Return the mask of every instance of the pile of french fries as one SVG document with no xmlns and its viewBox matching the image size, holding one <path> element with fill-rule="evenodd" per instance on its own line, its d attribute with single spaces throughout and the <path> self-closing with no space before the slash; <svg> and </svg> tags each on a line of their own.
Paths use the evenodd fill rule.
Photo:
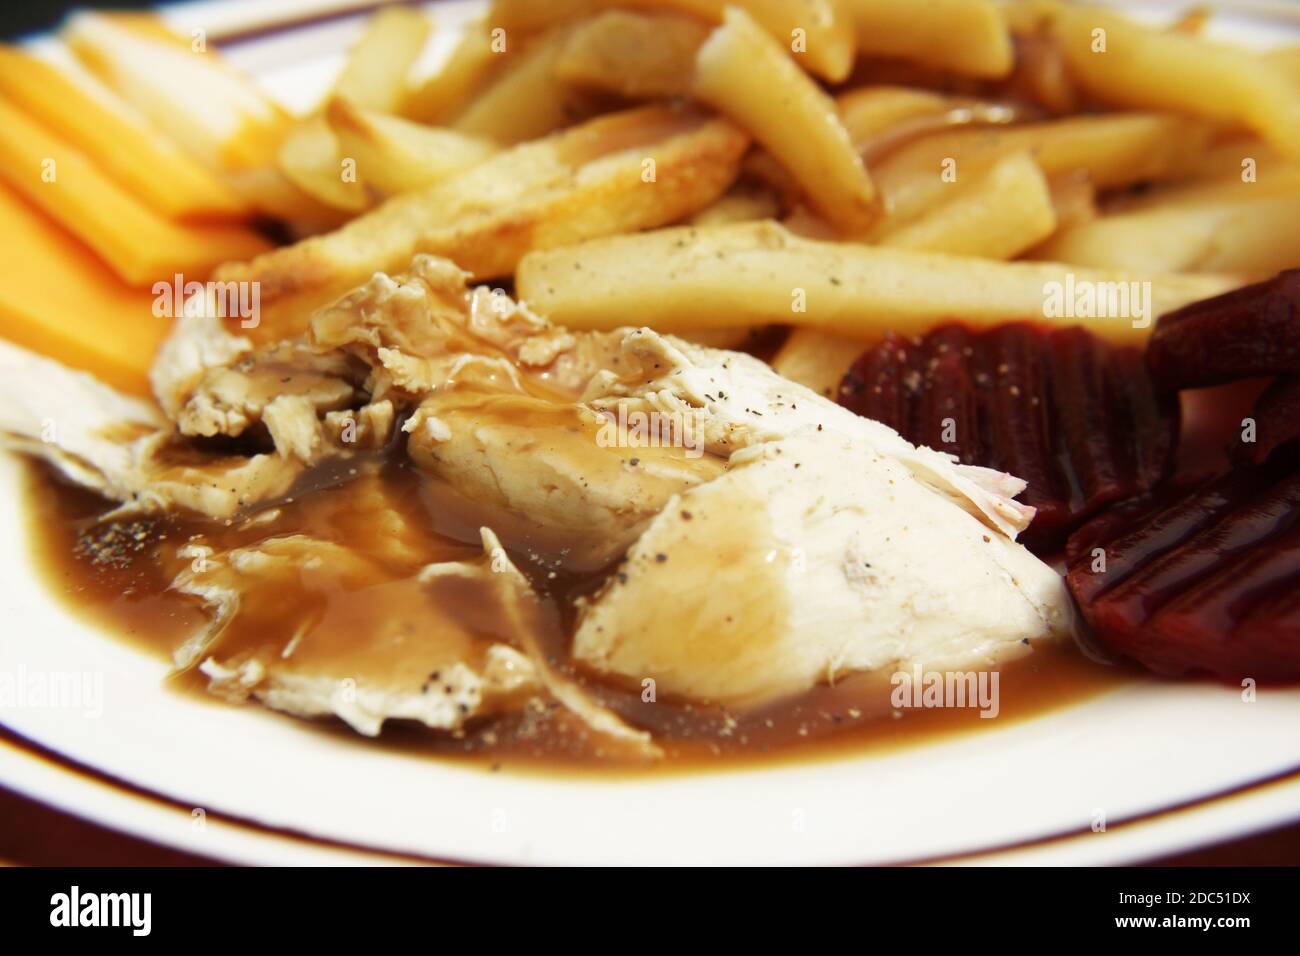
<svg viewBox="0 0 1300 956">
<path fill-rule="evenodd" d="M 312 312 L 377 271 L 400 271 L 416 252 L 446 255 L 482 281 L 507 281 L 538 312 L 575 329 L 643 325 L 717 342 L 742 341 L 757 326 L 794 327 L 773 363 L 784 374 L 829 394 L 861 349 L 887 331 L 915 333 L 952 319 L 978 326 L 1043 317 L 1045 287 L 1054 282 L 1149 283 L 1155 314 L 1300 263 L 1300 46 L 1260 52 L 1221 44 L 1204 36 L 1205 16 L 1191 16 L 1162 27 L 1140 25 L 1104 9 L 1052 0 L 491 0 L 431 72 L 416 69 L 439 26 L 436 11 L 391 6 L 374 14 L 331 88 L 308 116 L 291 116 L 219 59 L 146 18 L 83 13 L 69 21 L 61 37 L 82 66 L 193 159 L 216 187 L 169 172 L 171 186 L 222 212 L 279 218 L 300 238 L 292 244 L 231 256 L 216 277 L 260 284 L 263 337 L 303 331 Z M 1140 341 L 1149 326 L 1111 315 L 1078 318 L 1111 340 Z M 160 264 L 118 255 L 123 269 L 141 276 Z M 14 93 L 0 58 L 0 96 Z"/>
</svg>

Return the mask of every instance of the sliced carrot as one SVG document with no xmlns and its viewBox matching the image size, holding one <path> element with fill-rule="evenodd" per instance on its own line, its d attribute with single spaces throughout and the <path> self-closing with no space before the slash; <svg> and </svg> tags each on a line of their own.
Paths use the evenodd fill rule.
<svg viewBox="0 0 1300 956">
<path fill-rule="evenodd" d="M 7 101 L 0 99 L 0 154 L 6 156 L 0 174 L 10 185 L 92 248 L 130 285 L 150 285 L 178 273 L 200 281 L 220 262 L 247 259 L 270 248 L 270 244 L 256 232 L 244 226 L 183 226 L 159 216 L 112 180 L 79 151 Z"/>
<path fill-rule="evenodd" d="M 176 219 L 247 218 L 250 206 L 231 188 L 118 100 L 113 93 L 89 73 L 82 75 L 8 45 L 0 44 L 0 94 L 92 159 L 118 183 L 163 216 Z"/>
<path fill-rule="evenodd" d="M 138 394 L 149 394 L 147 371 L 158 346 L 170 329 L 170 318 L 154 316 L 152 292 L 128 286 L 89 250 L 16 193 L 0 183 L 0 229 L 6 237 L 7 254 L 0 258 L 0 335 L 17 344 L 93 374 L 109 385 Z"/>
</svg>

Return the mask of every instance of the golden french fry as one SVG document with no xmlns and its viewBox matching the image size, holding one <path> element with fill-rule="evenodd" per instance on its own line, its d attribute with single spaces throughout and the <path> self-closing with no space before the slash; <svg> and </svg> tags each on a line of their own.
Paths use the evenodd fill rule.
<svg viewBox="0 0 1300 956">
<path fill-rule="evenodd" d="M 1188 170 L 1208 141 L 1209 129 L 1200 122 L 1170 115 L 1133 113 L 1075 117 L 1003 127 L 962 129 L 929 135 L 896 150 L 872 166 L 872 177 L 883 196 L 887 214 L 878 229 L 895 228 L 894 223 L 909 221 L 940 198 L 951 179 L 985 170 L 999 158 L 1012 152 L 1029 151 L 1048 177 L 1083 170 L 1099 190 L 1173 177 Z"/>
<path fill-rule="evenodd" d="M 408 91 L 397 108 L 398 115 L 422 123 L 446 124 L 487 84 L 497 68 L 503 66 L 509 56 L 510 46 L 502 27 L 489 27 L 485 20 L 476 20 L 465 27 L 448 57 L 438 70 Z"/>
<path fill-rule="evenodd" d="M 1098 212 L 1096 189 L 1086 174 L 1081 172 L 1057 174 L 1049 179 L 1051 197 L 1057 221 L 1057 229 L 1061 230 L 1084 224 L 1097 218 Z"/>
<path fill-rule="evenodd" d="M 1277 63 L 1246 50 L 1223 45 L 1183 33 L 1156 30 L 1098 10 L 1062 6 L 1051 20 L 1075 79 L 1092 95 L 1118 105 L 1179 111 L 1210 119 L 1246 125 L 1293 159 L 1300 160 L 1300 90 Z"/>
<path fill-rule="evenodd" d="M 793 174 L 820 212 L 847 232 L 863 231 L 875 217 L 875 189 L 829 97 L 797 67 L 791 57 L 742 10 L 729 8 L 723 25 L 715 30 L 699 51 L 694 86 L 696 97 L 720 110 L 748 131 Z"/>
<path fill-rule="evenodd" d="M 277 157 L 278 167 L 288 179 L 307 194 L 333 208 L 349 212 L 359 212 L 371 206 L 372 199 L 356 176 L 355 169 L 347 167 L 340 155 L 338 140 L 323 115 L 314 115 L 299 121 L 284 139 Z"/>
<path fill-rule="evenodd" d="M 953 98 L 936 92 L 899 86 L 882 85 L 858 88 L 839 94 L 835 99 L 835 105 L 841 121 L 856 149 L 861 152 L 890 130 L 919 117 L 934 117 L 946 115 L 955 107 Z"/>
<path fill-rule="evenodd" d="M 1147 271 L 1188 272 L 1228 272 L 1265 275 L 1300 265 L 1300 183 L 1287 192 L 1271 195 L 1263 189 L 1248 197 L 1239 195 L 1234 199 L 1204 197 L 1198 203 L 1186 198 L 1167 205 L 1152 204 L 1140 210 L 1103 217 L 1061 232 L 1034 251 L 1036 257 L 1100 268 L 1129 268 Z"/>
<path fill-rule="evenodd" d="M 416 190 L 446 179 L 483 161 L 498 152 L 498 147 L 490 141 L 451 130 L 421 125 L 400 118 L 362 109 L 343 98 L 334 97 L 326 107 L 325 118 L 337 140 L 339 156 L 354 161 L 357 175 L 367 190 L 386 197 Z"/>
<path fill-rule="evenodd" d="M 490 139 L 502 145 L 511 145 L 540 137 L 570 124 L 590 111 L 577 91 L 556 74 L 556 64 L 565 47 L 570 32 L 568 26 L 560 26 L 532 40 L 504 69 L 500 76 L 474 96 L 452 124 L 452 128 L 464 134 Z"/>
<path fill-rule="evenodd" d="M 419 8 L 396 6 L 381 9 L 371 17 L 361 38 L 351 51 L 333 87 L 333 94 L 344 97 L 363 108 L 392 113 L 405 95 L 407 74 L 422 52 L 429 36 L 431 24 L 428 18 Z"/>
<path fill-rule="evenodd" d="M 625 325 L 646 325 L 668 333 L 678 328 L 789 323 L 868 338 L 889 330 L 905 334 L 922 334 L 935 323 L 957 317 L 976 328 L 1028 319 L 1081 323 L 1111 341 L 1143 341 L 1158 314 L 1241 285 L 1241 277 L 1205 275 L 1167 275 L 1095 270 L 1057 263 L 1003 262 L 850 243 L 821 242 L 797 238 L 773 222 L 703 228 L 681 227 L 533 252 L 518 264 L 515 289 L 536 311 L 572 328 L 607 329 Z"/>
<path fill-rule="evenodd" d="M 1014 62 L 1012 46 L 1007 27 L 996 5 L 988 0 L 927 0 L 923 2 L 901 3 L 896 0 L 843 0 L 856 26 L 857 47 L 861 52 L 900 58 L 977 77 L 1003 77 L 1010 73 Z"/>
<path fill-rule="evenodd" d="M 862 158 L 869 166 L 899 147 L 927 135 L 958 129 L 1008 125 L 1023 119 L 1023 111 L 1014 105 L 908 88 L 884 85 L 852 90 L 837 97 L 836 104 L 842 120 Z"/>
<path fill-rule="evenodd" d="M 554 66 L 556 76 L 562 81 L 576 87 L 598 89 L 631 99 L 648 99 L 687 95 L 690 91 L 695 55 L 709 33 L 708 27 L 698 20 L 674 14 L 655 14 L 612 10 L 576 24 Z"/>
<path fill-rule="evenodd" d="M 422 12 L 411 7 L 384 8 L 371 17 L 335 81 L 331 99 L 346 99 L 362 107 L 383 112 L 394 109 L 406 92 L 406 76 L 423 49 L 429 33 L 429 22 Z M 333 209 L 354 213 L 370 208 L 374 198 L 359 179 L 355 157 L 341 153 L 339 141 L 331 124 L 323 115 L 315 114 L 298 121 L 283 140 L 277 155 L 277 164 L 286 177 L 302 191 Z"/>
<path fill-rule="evenodd" d="M 731 223 L 770 219 L 775 217 L 779 211 L 779 202 L 773 192 L 765 188 L 748 186 L 736 186 L 713 204 L 697 213 L 690 221 L 695 226 L 711 226 Z"/>
<path fill-rule="evenodd" d="M 964 185 L 952 184 L 953 196 L 911 222 L 883 235 L 878 242 L 884 246 L 998 259 L 1013 258 L 1050 236 L 1058 226 L 1050 186 L 1029 152 L 1017 152 L 1003 157 L 985 174 Z"/>
<path fill-rule="evenodd" d="M 1193 160 L 1187 171 L 1187 180 L 1219 180 L 1226 182 L 1270 181 L 1277 171 L 1300 169 L 1300 164 L 1292 162 L 1271 145 L 1252 135 L 1238 135 L 1219 140 L 1199 153 Z"/>
<path fill-rule="evenodd" d="M 224 177 L 238 193 L 263 214 L 283 222 L 294 236 L 308 235 L 335 228 L 347 219 L 348 213 L 324 203 L 304 191 L 288 178 L 276 164 L 227 172 Z"/>
<path fill-rule="evenodd" d="M 1192 207 L 1201 208 L 1224 203 L 1249 203 L 1272 197 L 1285 198 L 1300 191 L 1300 166 L 1288 163 L 1267 165 L 1261 178 L 1243 181 L 1240 176 L 1215 177 L 1164 186 L 1139 195 L 1115 197 L 1107 205 L 1107 212 L 1122 213 Z"/>
<path fill-rule="evenodd" d="M 770 363 L 778 373 L 832 400 L 836 398 L 841 381 L 854 361 L 872 344 L 872 340 L 853 337 L 811 328 L 795 328 Z"/>
<path fill-rule="evenodd" d="M 854 50 L 854 24 L 843 8 L 843 0 L 547 0 L 546 4 L 532 0 L 494 0 L 491 20 L 511 32 L 534 32 L 556 24 L 592 15 L 609 7 L 689 14 L 714 25 L 723 22 L 726 9 L 731 6 L 745 11 L 769 34 L 798 58 L 808 71 L 834 83 L 846 80 L 852 67 Z"/>
<path fill-rule="evenodd" d="M 1265 57 L 1268 62 L 1287 76 L 1294 87 L 1300 91 L 1300 45 L 1288 45 L 1268 51 Z"/>
<path fill-rule="evenodd" d="M 710 348 L 733 350 L 743 349 L 745 345 L 751 343 L 762 330 L 754 328 L 737 327 L 733 328 L 686 330 L 681 330 L 675 333 L 678 337 Z"/>
<path fill-rule="evenodd" d="M 1027 153 L 1012 153 L 997 163 L 991 171 L 952 198 L 883 240 L 882 245 L 1001 259 L 1012 258 L 1052 234 L 1057 222 L 1054 196 L 1044 176 Z M 871 342 L 871 338 L 853 337 L 813 328 L 795 328 L 772 362 L 779 373 L 831 398 L 851 363 Z"/>
<path fill-rule="evenodd" d="M 686 217 L 713 202 L 733 182 L 748 139 L 731 124 L 690 110 L 648 107 L 604 116 L 556 135 L 507 150 L 440 184 L 393 198 L 337 230 L 219 270 L 223 279 L 260 282 L 262 323 L 255 334 L 272 338 L 295 334 L 305 328 L 312 310 L 348 291 L 377 271 L 401 271 L 416 252 L 447 256 L 482 280 L 511 274 L 525 252 L 611 234 L 654 227 Z"/>
</svg>

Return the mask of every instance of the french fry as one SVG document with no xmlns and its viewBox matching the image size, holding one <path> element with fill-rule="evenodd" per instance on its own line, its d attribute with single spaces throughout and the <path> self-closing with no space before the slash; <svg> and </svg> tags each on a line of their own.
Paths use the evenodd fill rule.
<svg viewBox="0 0 1300 956">
<path fill-rule="evenodd" d="M 578 23 L 568 37 L 554 66 L 556 78 L 572 86 L 597 89 L 631 99 L 653 99 L 687 95 L 690 91 L 695 55 L 709 33 L 708 27 L 697 20 L 683 16 L 612 10 Z"/>
<path fill-rule="evenodd" d="M 871 345 L 873 341 L 810 328 L 795 328 L 770 363 L 773 368 L 784 377 L 803 385 L 832 400 L 836 398 L 841 381 L 854 361 Z"/>
<path fill-rule="evenodd" d="M 883 231 L 910 220 L 940 198 L 948 185 L 942 174 L 949 171 L 958 178 L 988 169 L 997 159 L 1012 152 L 1029 151 L 1048 177 L 1083 170 L 1098 189 L 1110 189 L 1146 181 L 1171 178 L 1187 171 L 1208 142 L 1209 130 L 1203 123 L 1170 115 L 1133 113 L 1075 117 L 1003 127 L 962 129 L 929 135 L 890 153 L 872 167 L 873 178 L 883 196 L 887 214 L 879 227 Z"/>
<path fill-rule="evenodd" d="M 789 55 L 742 10 L 728 8 L 723 25 L 715 30 L 699 51 L 694 86 L 696 96 L 732 118 L 790 170 L 820 212 L 847 232 L 862 232 L 876 216 L 874 187 L 829 97 L 797 67 Z"/>
<path fill-rule="evenodd" d="M 92 75 L 41 59 L 14 47 L 0 44 L 0 93 L 31 116 L 38 117 L 52 132 L 89 157 L 120 184 L 163 216 L 175 219 L 243 218 L 251 213 L 248 203 L 215 175 L 146 122 Z"/>
<path fill-rule="evenodd" d="M 1153 189 L 1141 194 L 1113 198 L 1107 205 L 1107 213 L 1122 213 L 1206 206 L 1225 203 L 1249 203 L 1271 197 L 1285 198 L 1300 192 L 1300 166 L 1288 163 L 1265 166 L 1259 179 L 1243 180 L 1240 176 L 1216 177 L 1173 184 Z"/>
<path fill-rule="evenodd" d="M 451 125 L 457 131 L 468 135 L 490 139 L 502 145 L 512 145 L 542 136 L 568 125 L 590 111 L 583 102 L 581 95 L 557 75 L 555 66 L 567 42 L 569 27 L 560 26 L 534 39 L 508 64 L 497 78 L 475 95 Z"/>
<path fill-rule="evenodd" d="M 591 241 L 571 247 L 536 251 L 522 258 L 516 273 L 516 291 L 531 307 L 560 324 L 579 329 L 609 329 L 624 325 L 646 325 L 668 333 L 678 328 L 791 323 L 868 339 L 888 329 L 904 334 L 922 334 L 936 323 L 956 317 L 977 328 L 1026 319 L 1050 320 L 1059 306 L 1062 322 L 1085 324 L 1091 331 L 1116 342 L 1142 342 L 1158 314 L 1241 285 L 1240 277 L 1205 275 L 1164 275 L 1092 270 L 1057 263 L 1003 262 L 914 251 L 799 239 L 773 222 L 700 229 L 682 227 Z M 1092 295 L 1094 317 L 1083 315 Z"/>
<path fill-rule="evenodd" d="M 287 134 L 276 157 L 279 168 L 288 179 L 305 193 L 335 209 L 353 213 L 363 211 L 371 205 L 371 198 L 353 171 L 349 174 L 343 165 L 346 161 L 340 154 L 338 140 L 325 117 L 315 114 L 300 120 Z"/>
<path fill-rule="evenodd" d="M 997 6 L 989 0 L 926 0 L 922 2 L 900 3 L 895 0 L 843 0 L 856 27 L 857 46 L 860 52 L 901 58 L 975 77 L 1004 77 L 1012 71 L 1014 58 L 1009 32 Z"/>
<path fill-rule="evenodd" d="M 491 27 L 483 20 L 476 20 L 466 26 L 446 60 L 434 74 L 416 85 L 407 92 L 397 110 L 399 115 L 421 123 L 447 124 L 488 81 L 496 69 L 506 61 L 510 47 L 504 33 L 493 36 Z"/>
<path fill-rule="evenodd" d="M 351 51 L 333 87 L 334 95 L 343 97 L 363 108 L 390 113 L 397 108 L 407 90 L 406 78 L 412 66 L 422 53 L 430 32 L 430 20 L 419 8 L 396 6 L 381 9 L 371 17 L 361 38 Z"/>
<path fill-rule="evenodd" d="M 446 179 L 483 161 L 497 152 L 498 148 L 492 142 L 446 129 L 421 125 L 400 118 L 362 109 L 345 99 L 335 96 L 326 107 L 325 118 L 337 140 L 339 156 L 354 160 L 360 180 L 367 189 L 385 197 L 413 191 Z"/>
<path fill-rule="evenodd" d="M 1250 179 L 1266 182 L 1271 179 L 1276 171 L 1300 168 L 1300 164 L 1292 162 L 1271 145 L 1252 135 L 1240 135 L 1218 140 L 1196 156 L 1187 170 L 1187 180 L 1214 180 L 1242 182 Z"/>
<path fill-rule="evenodd" d="M 772 192 L 763 188 L 737 186 L 713 204 L 691 218 L 691 224 L 698 226 L 709 226 L 774 218 L 779 210 L 778 200 Z"/>
<path fill-rule="evenodd" d="M 886 132 L 919 117 L 937 117 L 947 115 L 954 107 L 954 99 L 936 92 L 905 87 L 884 85 L 859 88 L 842 93 L 835 98 L 835 105 L 841 121 L 847 131 L 854 146 L 860 153 L 869 147 Z"/>
<path fill-rule="evenodd" d="M 1287 76 L 1294 87 L 1300 91 L 1300 45 L 1293 44 L 1281 47 L 1268 51 L 1265 58 L 1273 66 Z"/>
<path fill-rule="evenodd" d="M 854 24 L 844 11 L 841 0 L 549 0 L 545 4 L 533 0 L 494 0 L 491 21 L 509 31 L 529 32 L 588 16 L 612 7 L 687 14 L 712 24 L 722 24 L 727 7 L 742 9 L 786 49 L 790 50 L 807 70 L 835 84 L 846 79 L 852 67 L 854 48 Z"/>
<path fill-rule="evenodd" d="M 1097 203 L 1096 189 L 1085 173 L 1081 172 L 1059 174 L 1049 179 L 1051 198 L 1057 221 L 1057 229 L 1061 230 L 1075 227 L 1096 219 L 1099 213 Z"/>
<path fill-rule="evenodd" d="M 1051 234 L 1057 225 L 1056 202 L 1045 177 L 1027 153 L 1011 153 L 1000 161 L 985 175 L 931 212 L 882 240 L 882 245 L 1001 259 L 1013 258 Z M 813 328 L 796 328 L 772 361 L 779 374 L 832 398 L 851 362 L 872 342 L 872 338 L 854 337 Z"/>
<path fill-rule="evenodd" d="M 1117 105 L 1179 111 L 1213 120 L 1245 124 L 1290 157 L 1300 161 L 1300 90 L 1276 63 L 1245 50 L 1222 45 L 1185 33 L 1156 30 L 1098 10 L 1061 6 L 1051 20 L 1075 80 L 1094 96 Z"/>
<path fill-rule="evenodd" d="M 275 164 L 227 172 L 224 177 L 240 195 L 244 197 L 262 214 L 282 221 L 294 235 L 306 235 L 335 228 L 346 219 L 347 213 L 322 202 L 296 186 Z"/>
<path fill-rule="evenodd" d="M 127 284 L 148 285 L 180 273 L 203 279 L 215 265 L 225 260 L 256 255 L 270 247 L 268 242 L 251 230 L 241 225 L 183 226 L 162 217 L 128 193 L 85 156 L 8 103 L 0 99 L 0 151 L 7 159 L 0 167 L 0 178 L 93 249 Z"/>
<path fill-rule="evenodd" d="M 1046 178 L 1028 152 L 1017 152 L 1003 157 L 984 175 L 963 186 L 953 185 L 954 196 L 897 230 L 885 234 L 878 242 L 883 246 L 998 259 L 1010 259 L 1041 242 L 1056 230 L 1057 220 L 1050 187 Z"/>
<path fill-rule="evenodd" d="M 212 50 L 196 52 L 187 45 L 123 25 L 117 18 L 84 11 L 69 18 L 61 32 L 62 39 L 85 65 L 143 113 L 155 125 L 213 169 L 234 170 L 265 166 L 277 151 L 291 118 L 248 79 L 226 66 Z"/>
<path fill-rule="evenodd" d="M 405 7 L 384 8 L 370 18 L 360 39 L 352 48 L 334 84 L 332 98 L 345 98 L 364 108 L 381 111 L 393 110 L 405 93 L 407 75 L 423 48 L 429 34 L 429 22 L 421 11 Z M 341 154 L 338 139 L 328 119 L 317 113 L 297 121 L 281 143 L 276 162 L 286 177 L 302 191 L 333 209 L 356 213 L 371 207 L 373 199 L 356 173 L 355 158 Z"/>
<path fill-rule="evenodd" d="M 302 332 L 313 311 L 380 271 L 402 270 L 417 251 L 447 256 L 482 280 L 511 274 L 525 252 L 611 234 L 654 227 L 686 217 L 713 202 L 733 182 L 748 139 L 730 124 L 692 111 L 650 107 L 601 117 L 539 141 L 522 144 L 435 186 L 396 197 L 336 230 L 266 254 L 246 264 L 230 264 L 219 271 L 222 279 L 260 282 L 262 319 L 257 334 L 273 338 Z"/>
<path fill-rule="evenodd" d="M 674 334 L 680 338 L 711 348 L 731 350 L 741 350 L 747 344 L 752 342 L 761 330 L 751 328 L 738 327 L 734 328 L 690 330 L 682 330 Z"/>
<path fill-rule="evenodd" d="M 1100 268 L 1130 268 L 1145 271 L 1184 272 L 1229 272 L 1264 276 L 1300 265 L 1300 185 L 1285 193 L 1272 195 L 1262 190 L 1249 198 L 1188 200 L 1105 217 L 1062 231 L 1034 251 L 1036 257 Z"/>
<path fill-rule="evenodd" d="M 841 118 L 857 150 L 869 167 L 897 148 L 925 136 L 951 130 L 1003 126 L 1023 120 L 1023 110 L 1009 104 L 886 85 L 852 90 L 837 97 L 836 102 Z"/>
</svg>

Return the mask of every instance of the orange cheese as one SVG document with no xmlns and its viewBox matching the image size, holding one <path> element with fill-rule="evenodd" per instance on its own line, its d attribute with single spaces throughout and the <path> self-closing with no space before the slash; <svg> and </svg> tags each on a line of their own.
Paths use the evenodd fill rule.
<svg viewBox="0 0 1300 956">
<path fill-rule="evenodd" d="M 250 206 L 229 186 L 115 98 L 114 94 L 89 74 L 81 75 L 18 49 L 0 43 L 0 94 L 88 157 L 119 184 L 167 219 L 246 218 Z"/>
<path fill-rule="evenodd" d="M 96 375 L 107 384 L 137 394 L 148 394 L 147 371 L 157 348 L 170 329 L 171 319 L 153 315 L 153 293 L 128 286 L 90 251 L 9 188 L 0 183 L 0 229 L 6 237 L 4 254 L 0 256 L 0 335 L 21 346 Z"/>
<path fill-rule="evenodd" d="M 0 177 L 88 245 L 129 284 L 150 286 L 180 273 L 188 279 L 202 280 L 221 261 L 248 259 L 270 248 L 270 244 L 256 232 L 244 226 L 184 226 L 159 216 L 101 171 L 88 157 L 10 103 L 0 99 Z"/>
</svg>

